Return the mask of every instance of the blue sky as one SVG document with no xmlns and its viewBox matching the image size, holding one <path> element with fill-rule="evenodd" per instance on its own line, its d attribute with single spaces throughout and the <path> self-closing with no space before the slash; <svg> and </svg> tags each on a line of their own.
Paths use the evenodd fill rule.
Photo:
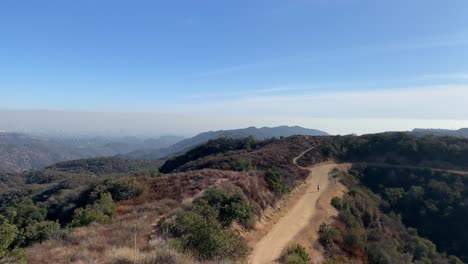
<svg viewBox="0 0 468 264">
<path fill-rule="evenodd" d="M 421 118 L 466 119 L 468 112 L 442 109 L 433 110 L 429 104 L 446 104 L 446 108 L 452 108 L 453 104 L 438 102 L 438 98 L 468 99 L 468 0 L 439 1 L 425 0 L 360 1 L 356 0 L 260 1 L 198 1 L 46 0 L 38 1 L 2 0 L 0 6 L 0 109 L 44 109 L 66 111 L 183 113 L 224 113 L 224 106 L 237 107 L 239 111 L 230 109 L 226 113 L 241 117 L 246 114 L 242 109 L 257 104 L 249 110 L 274 116 L 287 111 L 291 115 L 303 114 L 312 117 L 381 118 Z M 357 104 L 328 106 L 337 110 L 334 114 L 288 107 L 263 107 L 259 101 L 267 101 L 270 106 L 281 104 L 287 99 L 289 106 L 296 104 L 293 98 L 316 98 L 310 101 L 317 103 L 317 96 L 328 96 L 332 103 L 337 104 L 344 95 L 381 101 L 384 106 L 365 100 Z M 406 92 L 401 96 L 437 96 L 412 107 L 409 101 L 406 111 L 394 115 L 398 100 L 387 102 L 386 94 Z M 307 102 L 303 100 L 297 104 L 306 108 Z M 354 112 L 344 107 L 359 108 Z"/>
</svg>

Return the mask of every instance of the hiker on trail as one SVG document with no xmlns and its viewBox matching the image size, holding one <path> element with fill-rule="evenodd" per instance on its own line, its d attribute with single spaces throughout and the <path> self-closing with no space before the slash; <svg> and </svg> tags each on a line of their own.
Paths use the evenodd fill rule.
<svg viewBox="0 0 468 264">
<path fill-rule="evenodd" d="M 319 193 L 320 189 L 320 185 L 317 185 L 317 190 Z"/>
</svg>

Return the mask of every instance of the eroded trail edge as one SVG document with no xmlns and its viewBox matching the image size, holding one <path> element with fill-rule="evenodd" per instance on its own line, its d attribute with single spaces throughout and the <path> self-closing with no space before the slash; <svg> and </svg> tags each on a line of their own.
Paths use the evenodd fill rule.
<svg viewBox="0 0 468 264">
<path fill-rule="evenodd" d="M 341 184 L 337 183 L 329 178 L 329 172 L 338 165 L 334 163 L 327 163 L 305 168 L 310 171 L 309 176 L 298 192 L 292 194 L 291 201 L 282 208 L 283 212 L 277 222 L 273 224 L 266 234 L 253 247 L 253 251 L 249 258 L 249 263 L 254 264 L 276 263 L 286 247 L 293 243 L 302 242 L 309 243 L 306 245 L 315 263 L 320 263 L 323 258 L 319 248 L 315 247 L 316 232 L 320 223 L 330 221 L 333 216 L 337 214 L 336 210 L 330 205 L 331 198 L 343 192 L 344 188 Z M 295 163 L 305 153 L 311 149 L 307 149 L 292 161 Z M 318 185 L 320 185 L 320 191 L 316 190 Z"/>
</svg>

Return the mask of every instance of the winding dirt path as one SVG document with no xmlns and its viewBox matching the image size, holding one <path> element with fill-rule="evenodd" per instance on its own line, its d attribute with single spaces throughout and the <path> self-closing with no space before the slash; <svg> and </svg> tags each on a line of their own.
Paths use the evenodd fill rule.
<svg viewBox="0 0 468 264">
<path fill-rule="evenodd" d="M 310 172 L 309 176 L 305 183 L 306 189 L 291 208 L 286 208 L 287 212 L 269 231 L 254 247 L 249 260 L 250 264 L 258 264 L 275 263 L 280 258 L 283 251 L 287 246 L 296 241 L 310 226 L 313 220 L 319 218 L 324 218 L 323 216 L 319 216 L 322 211 L 320 206 L 318 206 L 318 202 L 324 193 L 329 193 L 329 185 L 336 185 L 330 182 L 329 172 L 338 165 L 336 164 L 321 164 L 317 166 L 307 168 Z M 294 165 L 303 154 L 312 149 L 308 149 L 293 160 Z M 318 185 L 320 185 L 320 190 L 316 190 Z"/>
<path fill-rule="evenodd" d="M 337 211 L 329 204 L 332 197 L 343 194 L 346 190 L 346 187 L 330 178 L 329 173 L 334 168 L 340 168 L 346 170 L 353 165 L 349 163 L 338 164 L 334 163 L 324 163 L 309 167 L 298 166 L 297 162 L 302 156 L 314 148 L 309 148 L 291 161 L 297 166 L 310 171 L 309 176 L 303 185 L 298 187 L 298 191 L 291 196 L 292 201 L 286 201 L 286 206 L 280 209 L 278 221 L 270 224 L 263 224 L 271 228 L 265 230 L 265 235 L 253 245 L 253 250 L 249 258 L 249 264 L 266 264 L 277 263 L 286 248 L 293 243 L 300 243 L 305 246 L 312 258 L 313 263 L 323 263 L 323 249 L 319 246 L 317 241 L 318 237 L 317 233 L 319 225 L 323 222 L 331 223 L 333 216 L 337 216 Z M 468 175 L 468 171 L 462 171 L 448 170 L 411 166 L 370 163 L 363 163 L 368 166 L 391 167 L 419 169 L 431 169 L 437 171 L 446 171 L 459 174 Z M 318 185 L 320 185 L 320 190 L 316 190 Z"/>
</svg>

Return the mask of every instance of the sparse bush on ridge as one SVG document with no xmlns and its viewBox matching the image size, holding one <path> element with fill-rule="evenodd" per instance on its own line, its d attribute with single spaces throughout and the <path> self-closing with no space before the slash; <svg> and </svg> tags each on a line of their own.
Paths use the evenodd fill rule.
<svg viewBox="0 0 468 264">
<path fill-rule="evenodd" d="M 0 213 L 6 217 L 9 221 L 11 223 L 15 225 L 20 229 L 24 228 L 31 224 L 42 221 L 46 218 L 47 211 L 45 208 L 36 204 L 28 197 L 17 199 L 12 201 L 9 206 L 2 208 Z"/>
<path fill-rule="evenodd" d="M 286 193 L 290 191 L 292 187 L 292 185 L 291 181 L 294 181 L 290 178 L 293 176 L 286 176 L 284 171 L 281 171 L 281 170 L 277 168 L 272 168 L 274 169 L 270 169 L 265 172 L 265 179 L 269 187 L 269 188 L 278 193 Z"/>
<path fill-rule="evenodd" d="M 210 187 L 201 198 L 195 202 L 194 206 L 190 210 L 179 213 L 173 221 L 166 223 L 170 234 L 176 241 L 180 248 L 186 252 L 192 252 L 199 260 L 241 260 L 246 257 L 248 250 L 246 243 L 238 234 L 228 228 L 233 221 L 245 225 L 252 219 L 254 212 L 253 207 L 239 194 L 230 194 Z"/>
<path fill-rule="evenodd" d="M 299 244 L 297 244 L 292 246 L 288 247 L 286 254 L 283 258 L 284 260 L 283 262 L 286 264 L 310 264 L 311 260 L 310 256 L 308 254 L 303 246 Z"/>
<path fill-rule="evenodd" d="M 16 239 L 17 237 L 18 231 L 15 225 L 10 224 L 8 220 L 0 214 L 0 258 L 2 258 L 7 252 L 7 251 L 11 245 Z"/>
<path fill-rule="evenodd" d="M 97 199 L 101 194 L 106 192 L 110 193 L 114 201 L 118 201 L 127 200 L 138 196 L 143 193 L 143 187 L 137 182 L 135 178 L 130 179 L 106 180 L 94 187 L 89 197 Z"/>
<path fill-rule="evenodd" d="M 184 254 L 179 252 L 175 249 L 170 246 L 166 241 L 157 238 L 149 241 L 149 251 L 143 251 L 133 249 L 135 248 L 125 247 L 114 247 L 107 251 L 107 258 L 111 264 L 132 264 L 136 263 L 141 264 L 194 264 L 197 262 L 188 254 Z"/>
<path fill-rule="evenodd" d="M 103 193 L 99 199 L 93 204 L 89 205 L 85 208 L 79 208 L 75 211 L 73 219 L 70 226 L 77 227 L 87 225 L 93 222 L 102 223 L 110 223 L 115 215 L 116 209 L 116 205 L 112 199 L 111 193 Z"/>
<path fill-rule="evenodd" d="M 322 223 L 319 228 L 318 235 L 319 233 L 319 241 L 322 245 L 322 246 L 329 249 L 338 238 L 339 236 L 339 231 L 334 227 L 330 225 L 323 223 Z"/>
<path fill-rule="evenodd" d="M 16 234 L 15 239 L 10 243 L 15 246 L 19 246 L 21 247 L 28 246 L 34 243 L 44 241 L 48 239 L 56 232 L 60 229 L 60 224 L 56 222 L 46 220 L 46 215 L 47 211 L 44 207 L 36 205 L 30 198 L 20 198 L 22 199 L 13 200 L 9 206 L 2 208 L 0 216 L 4 219 L 3 223 L 9 222 L 7 223 L 16 229 Z"/>
<path fill-rule="evenodd" d="M 205 192 L 201 200 L 206 202 L 217 211 L 218 219 L 221 224 L 226 227 L 229 227 L 233 222 L 237 222 L 243 226 L 247 226 L 254 216 L 255 210 L 251 204 L 243 197 L 238 193 L 231 194 L 212 188 L 208 188 Z"/>
<path fill-rule="evenodd" d="M 221 224 L 217 219 L 217 213 L 215 209 L 207 204 L 198 204 L 190 211 L 184 212 L 178 215 L 170 228 L 171 233 L 180 243 L 183 249 L 187 251 L 192 252 L 201 260 L 220 260 L 225 259 L 236 260 L 240 260 L 246 257 L 248 249 L 245 241 L 235 233 L 228 229 L 224 229 Z"/>
<path fill-rule="evenodd" d="M 23 242 L 24 245 L 28 246 L 34 243 L 42 242 L 51 238 L 60 230 L 61 226 L 57 222 L 49 221 L 41 221 L 43 222 L 38 222 L 27 226 L 24 230 L 22 234 Z"/>
<path fill-rule="evenodd" d="M 0 264 L 27 264 L 27 253 L 26 249 L 17 247 L 15 247 L 2 257 L 0 257 Z"/>
<path fill-rule="evenodd" d="M 341 210 L 343 205 L 342 203 L 342 199 L 339 197 L 333 197 L 331 200 L 331 202 L 332 206 L 336 208 L 337 210 Z"/>
<path fill-rule="evenodd" d="M 237 159 L 230 163 L 230 168 L 235 171 L 244 171 L 255 170 L 255 166 L 251 161 L 243 159 Z"/>
</svg>

